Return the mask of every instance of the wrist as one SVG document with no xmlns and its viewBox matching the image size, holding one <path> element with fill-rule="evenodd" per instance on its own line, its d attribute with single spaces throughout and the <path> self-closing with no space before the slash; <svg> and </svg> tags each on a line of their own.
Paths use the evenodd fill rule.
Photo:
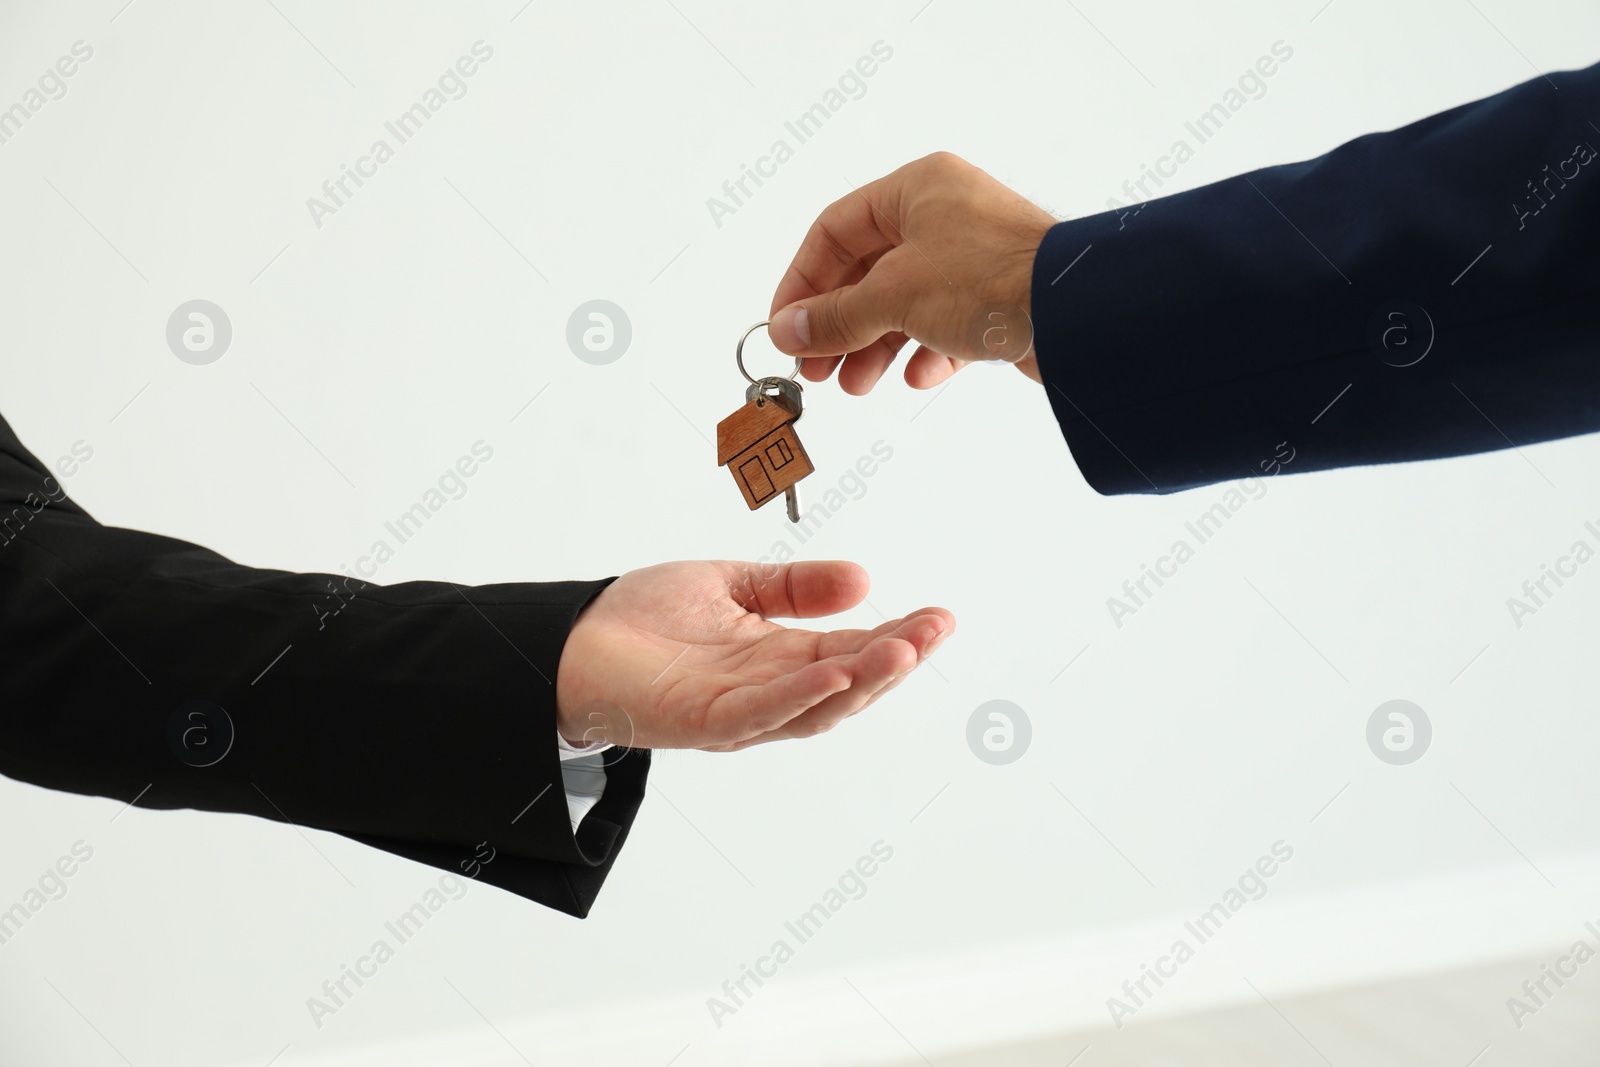
<svg viewBox="0 0 1600 1067">
<path fill-rule="evenodd" d="M 1037 347 L 1037 332 L 1033 315 L 1032 293 L 1035 282 L 1037 261 L 1045 236 L 1055 224 L 1055 218 L 1046 217 L 1031 236 L 1025 254 L 1026 271 L 1021 281 L 1019 300 L 1029 327 L 1029 346 L 1027 354 L 1017 365 L 1019 371 L 1043 387 L 1042 375 L 1039 367 Z"/>
<path fill-rule="evenodd" d="M 978 358 L 1008 362 L 1030 377 L 1039 380 L 1035 363 L 1035 332 L 1032 314 L 1032 297 L 1036 259 L 1044 237 L 1053 221 L 1046 216 L 1042 221 L 1037 219 L 1024 220 L 1012 228 L 1012 238 L 995 261 L 995 268 L 989 278 L 989 295 L 979 321 Z"/>
<path fill-rule="evenodd" d="M 556 728 L 561 739 L 574 747 L 582 747 L 602 738 L 594 712 L 601 704 L 591 682 L 604 641 L 593 633 L 600 625 L 597 616 L 597 602 L 605 597 L 609 584 L 579 610 L 570 628 L 558 662 L 554 683 Z"/>
<path fill-rule="evenodd" d="M 598 741 L 606 740 L 603 710 L 604 703 L 588 693 L 588 689 L 581 642 L 576 645 L 570 638 L 558 669 L 556 685 L 556 729 L 561 740 L 574 748 L 583 748 Z"/>
<path fill-rule="evenodd" d="M 609 584 L 576 616 L 559 660 L 555 683 L 557 733 L 563 741 L 576 749 L 602 744 L 633 747 L 637 739 L 634 720 L 619 702 L 634 703 L 627 680 L 631 670 L 625 653 L 618 651 L 618 622 L 615 608 L 618 595 Z"/>
</svg>

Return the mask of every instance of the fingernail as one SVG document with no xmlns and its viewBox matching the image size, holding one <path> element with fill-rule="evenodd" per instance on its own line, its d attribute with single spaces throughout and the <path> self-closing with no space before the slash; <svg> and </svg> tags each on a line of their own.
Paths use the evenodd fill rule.
<svg viewBox="0 0 1600 1067">
<path fill-rule="evenodd" d="M 809 348 L 811 343 L 807 308 L 785 308 L 774 316 L 769 327 L 769 334 L 774 345 L 781 350 L 789 352 L 803 351 Z"/>
<path fill-rule="evenodd" d="M 945 641 L 949 635 L 950 631 L 946 630 L 941 632 L 934 638 L 930 641 L 923 654 L 923 659 L 931 656 Z"/>
</svg>

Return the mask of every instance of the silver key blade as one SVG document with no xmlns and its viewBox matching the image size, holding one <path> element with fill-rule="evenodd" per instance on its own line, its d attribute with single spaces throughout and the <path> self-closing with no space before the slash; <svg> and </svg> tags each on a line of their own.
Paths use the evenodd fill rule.
<svg viewBox="0 0 1600 1067">
<path fill-rule="evenodd" d="M 790 523 L 799 524 L 800 518 L 797 489 L 791 485 L 786 491 L 786 501 L 787 513 Z"/>
</svg>

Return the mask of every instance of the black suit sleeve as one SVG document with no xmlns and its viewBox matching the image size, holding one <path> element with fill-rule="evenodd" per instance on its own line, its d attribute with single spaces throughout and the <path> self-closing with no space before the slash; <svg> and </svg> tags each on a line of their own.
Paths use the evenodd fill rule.
<svg viewBox="0 0 1600 1067">
<path fill-rule="evenodd" d="M 333 831 L 381 849 L 493 884 L 578 917 L 586 915 L 624 840 L 643 795 L 649 754 L 619 749 L 609 753 L 605 796 L 572 833 L 557 754 L 554 683 L 564 641 L 579 611 L 608 583 L 601 581 L 464 587 L 425 581 L 381 587 L 326 574 L 298 574 L 240 566 L 207 549 L 166 537 L 100 525 L 66 496 L 60 480 L 29 453 L 0 421 L 0 773 L 45 787 L 136 802 L 140 807 L 238 812 Z"/>
<path fill-rule="evenodd" d="M 1036 256 L 1032 290 L 1036 344 L 1043 380 L 1064 435 L 1088 483 L 1102 493 L 1165 492 L 1268 472 L 1284 441 L 1295 457 L 1286 472 L 1452 456 L 1596 431 L 1600 424 L 1600 75 L 1600 67 L 1553 74 L 1391 132 L 1364 136 L 1310 162 L 1271 168 L 1156 200 L 1055 226 Z"/>
</svg>

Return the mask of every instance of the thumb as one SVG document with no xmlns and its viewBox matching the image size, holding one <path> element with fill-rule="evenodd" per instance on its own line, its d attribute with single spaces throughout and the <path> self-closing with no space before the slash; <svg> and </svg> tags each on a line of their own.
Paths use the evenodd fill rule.
<svg viewBox="0 0 1600 1067">
<path fill-rule="evenodd" d="M 813 357 L 836 356 L 863 349 L 886 334 L 900 329 L 906 309 L 898 304 L 893 290 L 875 270 L 854 285 L 845 285 L 825 293 L 799 301 L 780 310 L 772 318 L 768 333 L 774 346 L 789 355 Z"/>
</svg>

